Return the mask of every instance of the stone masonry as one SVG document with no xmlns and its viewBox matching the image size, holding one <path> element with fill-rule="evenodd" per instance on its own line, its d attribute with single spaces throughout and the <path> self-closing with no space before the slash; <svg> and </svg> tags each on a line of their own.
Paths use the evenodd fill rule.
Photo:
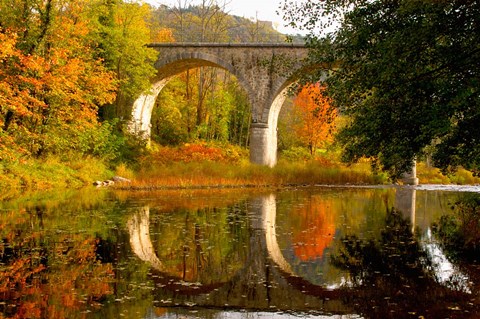
<svg viewBox="0 0 480 319">
<path fill-rule="evenodd" d="M 251 161 L 262 165 L 275 166 L 277 158 L 277 122 L 280 109 L 285 99 L 288 87 L 294 82 L 296 73 L 303 68 L 303 62 L 307 55 L 307 50 L 303 45 L 291 44 L 228 44 L 206 43 L 171 43 L 167 44 L 151 44 L 159 53 L 155 66 L 158 71 L 156 76 L 152 81 L 152 89 L 139 97 L 134 103 L 130 127 L 131 131 L 148 139 L 150 135 L 150 124 L 151 116 L 157 95 L 173 76 L 189 69 L 204 66 L 210 66 L 225 69 L 235 76 L 248 95 L 252 111 L 250 154 Z"/>
<path fill-rule="evenodd" d="M 308 70 L 308 65 L 306 61 L 308 50 L 304 45 L 294 44 L 253 44 L 195 43 L 161 43 L 148 45 L 158 51 L 158 58 L 155 64 L 158 73 L 152 80 L 152 87 L 150 91 L 143 94 L 134 102 L 131 121 L 129 125 L 130 131 L 148 140 L 150 136 L 151 128 L 150 120 L 155 101 L 159 93 L 171 78 L 189 69 L 205 66 L 216 67 L 226 70 L 233 74 L 248 94 L 252 112 L 250 142 L 250 159 L 253 163 L 274 167 L 277 161 L 277 123 L 280 110 L 285 99 L 289 86 L 295 82 L 299 74 Z M 411 172 L 405 174 L 403 180 L 405 184 L 418 184 L 414 165 Z"/>
</svg>

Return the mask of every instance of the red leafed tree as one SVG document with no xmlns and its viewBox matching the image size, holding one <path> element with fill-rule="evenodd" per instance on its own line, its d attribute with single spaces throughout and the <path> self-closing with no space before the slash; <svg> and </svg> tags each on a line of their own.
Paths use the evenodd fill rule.
<svg viewBox="0 0 480 319">
<path fill-rule="evenodd" d="M 332 245 L 336 229 L 335 218 L 335 213 L 332 209 L 333 204 L 332 200 L 313 197 L 310 200 L 300 207 L 294 210 L 292 215 L 298 224 L 293 233 L 294 251 L 295 255 L 302 261 L 314 260 L 323 256 L 325 250 Z"/>
<path fill-rule="evenodd" d="M 317 148 L 321 147 L 332 140 L 332 136 L 335 129 L 335 125 L 334 120 L 337 114 L 336 110 L 331 106 L 330 99 L 323 94 L 325 87 L 318 83 L 303 87 L 294 100 L 295 111 L 296 115 L 299 119 L 298 123 L 294 127 L 295 132 L 299 138 L 309 149 L 313 156 Z"/>
</svg>

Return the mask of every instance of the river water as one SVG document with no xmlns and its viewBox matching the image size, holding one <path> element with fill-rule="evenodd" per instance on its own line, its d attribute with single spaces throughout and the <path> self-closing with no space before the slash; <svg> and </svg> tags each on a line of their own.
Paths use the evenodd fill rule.
<svg viewBox="0 0 480 319">
<path fill-rule="evenodd" d="M 314 187 L 273 190 L 250 189 L 143 192 L 126 192 L 97 189 L 21 198 L 0 204 L 0 318 L 280 318 L 478 318 L 480 314 L 479 288 L 480 275 L 475 244 L 479 242 L 478 215 L 473 215 L 471 206 L 457 204 L 477 202 L 480 196 L 476 189 L 461 190 L 401 187 Z"/>
</svg>

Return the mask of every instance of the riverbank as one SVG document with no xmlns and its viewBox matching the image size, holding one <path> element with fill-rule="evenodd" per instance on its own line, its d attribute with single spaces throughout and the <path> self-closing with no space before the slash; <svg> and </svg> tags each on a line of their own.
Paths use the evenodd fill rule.
<svg viewBox="0 0 480 319">
<path fill-rule="evenodd" d="M 128 178 L 131 183 L 119 183 L 110 187 L 127 190 L 191 189 L 212 188 L 252 188 L 321 185 L 367 185 L 390 184 L 391 182 L 385 173 L 376 174 L 371 171 L 369 163 L 365 162 L 348 166 L 326 156 L 313 159 L 291 158 L 284 158 L 273 168 L 248 163 L 248 151 L 233 146 L 221 147 L 202 144 L 186 144 L 180 147 L 158 147 L 135 159 L 128 164 L 119 164 L 114 166 L 94 157 L 80 157 L 74 160 L 64 161 L 56 157 L 50 157 L 46 159 L 31 159 L 0 163 L 0 200 L 5 200 L 26 192 L 42 192 L 51 190 L 74 189 L 93 186 L 94 181 L 108 179 L 116 175 Z M 471 172 L 461 169 L 452 175 L 444 175 L 436 168 L 428 167 L 423 163 L 418 163 L 417 174 L 421 184 L 447 184 L 470 185 L 480 184 L 480 178 L 472 176 Z"/>
<path fill-rule="evenodd" d="M 336 184 L 384 184 L 389 182 L 385 174 L 378 175 L 372 174 L 367 164 L 357 164 L 350 167 L 318 161 L 296 162 L 281 161 L 277 166 L 272 168 L 249 163 L 247 159 L 239 159 L 233 162 L 227 161 L 209 161 L 205 160 L 161 162 L 157 161 L 154 157 L 148 156 L 141 159 L 134 165 L 119 164 L 113 170 L 103 161 L 93 158 L 79 159 L 73 162 L 63 162 L 55 158 L 51 158 L 44 160 L 32 160 L 0 165 L 0 189 L 2 189 L 0 200 L 6 200 L 26 192 L 41 192 L 58 189 L 76 189 L 84 187 L 93 187 L 94 181 L 108 179 L 115 175 L 122 176 L 132 181 L 128 183 L 117 183 L 108 187 L 131 190 L 220 188 L 242 188 L 279 187 L 297 185 Z"/>
<path fill-rule="evenodd" d="M 203 161 L 197 162 L 181 163 L 177 162 L 164 165 L 157 165 L 143 166 L 130 183 L 114 186 L 119 188 L 137 190 L 183 188 L 215 187 L 220 188 L 245 187 L 278 187 L 296 185 L 334 184 L 383 184 L 388 182 L 387 176 L 383 174 L 373 174 L 366 165 L 359 164 L 349 167 L 337 165 L 324 165 L 320 162 L 313 161 L 309 162 L 295 163 L 281 161 L 274 168 L 256 165 L 243 161 L 234 164 L 228 163 Z"/>
<path fill-rule="evenodd" d="M 0 200 L 4 200 L 15 197 L 21 194 L 29 192 L 44 192 L 54 190 L 77 189 L 92 185 L 92 181 L 101 178 L 106 178 L 113 176 L 113 172 L 104 161 L 91 157 L 80 158 L 67 162 L 55 157 L 50 157 L 46 159 L 29 159 L 6 162 L 0 162 Z"/>
</svg>

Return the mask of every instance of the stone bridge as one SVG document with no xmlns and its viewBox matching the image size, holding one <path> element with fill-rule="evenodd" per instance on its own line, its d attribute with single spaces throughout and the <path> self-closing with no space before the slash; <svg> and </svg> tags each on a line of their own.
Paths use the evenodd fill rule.
<svg viewBox="0 0 480 319">
<path fill-rule="evenodd" d="M 142 95 L 134 102 L 130 130 L 137 134 L 141 134 L 148 139 L 150 135 L 150 120 L 156 98 L 162 89 L 169 81 L 174 76 L 189 69 L 206 66 L 222 68 L 233 74 L 247 93 L 251 105 L 252 119 L 250 139 L 250 158 L 252 162 L 263 165 L 274 166 L 277 160 L 277 122 L 279 113 L 286 96 L 287 89 L 296 79 L 296 75 L 305 67 L 303 62 L 307 55 L 307 48 L 298 44 L 230 44 L 208 43 L 171 43 L 167 44 L 153 44 L 149 46 L 159 51 L 158 59 L 155 64 L 157 71 L 156 77 L 152 79 L 153 86 L 151 90 Z"/>
<path fill-rule="evenodd" d="M 155 66 L 158 72 L 152 80 L 152 87 L 150 91 L 143 94 L 134 102 L 129 130 L 149 140 L 151 129 L 151 117 L 157 96 L 167 83 L 175 76 L 189 69 L 208 66 L 221 68 L 233 74 L 247 93 L 251 107 L 252 116 L 250 130 L 250 162 L 273 167 L 277 161 L 277 125 L 279 113 L 287 95 L 288 88 L 297 80 L 300 73 L 306 72 L 312 67 L 305 63 L 309 50 L 302 44 L 254 44 L 192 43 L 159 43 L 148 45 L 158 50 L 159 54 Z M 402 179 L 405 184 L 419 184 L 416 175 L 416 164 L 414 163 L 412 170 L 405 173 Z"/>
</svg>

